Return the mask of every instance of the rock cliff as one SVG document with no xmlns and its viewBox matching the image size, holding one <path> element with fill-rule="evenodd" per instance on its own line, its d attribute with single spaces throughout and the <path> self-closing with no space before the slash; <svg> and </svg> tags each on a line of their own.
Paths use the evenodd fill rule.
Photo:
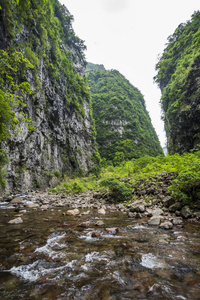
<svg viewBox="0 0 200 300">
<path fill-rule="evenodd" d="M 34 130 L 30 132 L 23 122 L 20 125 L 20 132 L 12 131 L 12 138 L 3 142 L 1 146 L 9 155 L 9 162 L 6 167 L 7 175 L 7 190 L 27 190 L 52 185 L 56 178 L 63 174 L 69 174 L 75 172 L 88 172 L 94 163 L 95 143 L 94 129 L 89 92 L 84 76 L 85 71 L 84 44 L 75 34 L 71 25 L 73 19 L 66 7 L 61 5 L 57 0 L 35 1 L 16 1 L 6 0 L 0 2 L 0 44 L 0 49 L 12 48 L 23 53 L 26 58 L 33 64 L 34 68 L 26 71 L 26 79 L 33 90 L 31 95 L 23 96 L 23 100 L 26 106 L 23 110 L 33 121 Z M 20 82 L 20 73 L 15 76 L 15 82 Z M 19 113 L 20 108 L 16 108 L 16 117 Z"/>
<path fill-rule="evenodd" d="M 199 50 L 200 44 L 200 12 L 195 12 L 192 16 L 191 20 L 185 23 L 180 24 L 174 32 L 168 39 L 168 43 L 159 61 L 156 66 L 158 72 L 155 78 L 162 92 L 161 104 L 163 111 L 163 118 L 165 122 L 165 127 L 167 135 L 167 144 L 169 153 L 183 153 L 197 147 L 200 143 L 200 101 L 199 97 L 200 93 L 200 54 Z"/>
<path fill-rule="evenodd" d="M 155 156 L 163 153 L 157 136 L 152 124 L 146 108 L 144 99 L 140 91 L 135 87 L 121 74 L 115 70 L 106 71 L 102 65 L 96 65 L 89 63 L 87 67 L 87 73 L 88 83 L 91 89 L 92 97 L 92 102 L 97 133 L 97 141 L 99 145 L 100 154 L 105 158 L 113 161 L 116 165 L 125 159 L 138 158 L 145 155 Z"/>
</svg>

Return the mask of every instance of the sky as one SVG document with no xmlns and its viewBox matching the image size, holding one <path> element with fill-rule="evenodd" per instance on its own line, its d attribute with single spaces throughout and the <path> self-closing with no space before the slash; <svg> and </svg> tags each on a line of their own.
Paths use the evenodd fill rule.
<svg viewBox="0 0 200 300">
<path fill-rule="evenodd" d="M 180 23 L 184 23 L 191 19 L 191 15 L 200 8 L 199 0 L 115 0 L 58 0 L 63 3 L 74 17 L 73 28 L 76 35 L 84 41 L 87 48 L 85 53 L 87 61 L 96 64 L 103 64 L 107 70 L 116 69 L 128 79 L 131 84 L 138 88 L 144 97 L 148 111 L 162 147 L 166 146 L 166 140 L 163 121 L 161 119 L 161 110 L 160 103 L 161 94 L 159 89 L 152 79 L 156 75 L 155 66 L 159 58 L 166 46 L 167 38 L 173 33 Z"/>
</svg>

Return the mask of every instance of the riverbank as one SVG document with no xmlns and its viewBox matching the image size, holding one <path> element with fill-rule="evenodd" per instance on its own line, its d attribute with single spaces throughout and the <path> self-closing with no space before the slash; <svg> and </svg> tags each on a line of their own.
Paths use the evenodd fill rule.
<svg viewBox="0 0 200 300">
<path fill-rule="evenodd" d="M 32 209 L 37 210 L 50 210 L 56 208 L 60 208 L 64 209 L 63 214 L 77 216 L 81 219 L 82 214 L 81 210 L 87 210 L 83 214 L 91 213 L 91 211 L 96 211 L 99 215 L 103 215 L 117 211 L 127 215 L 132 221 L 136 220 L 141 224 L 145 223 L 151 226 L 156 226 L 167 230 L 171 229 L 175 226 L 181 227 L 184 219 L 194 223 L 200 223 L 200 211 L 190 208 L 188 205 L 182 206 L 179 201 L 176 202 L 171 196 L 167 195 L 163 196 L 161 193 L 156 197 L 148 196 L 148 202 L 144 197 L 144 185 L 137 189 L 133 190 L 134 196 L 137 192 L 137 198 L 135 196 L 128 202 L 113 204 L 115 203 L 110 203 L 111 201 L 108 190 L 94 191 L 88 191 L 87 193 L 75 194 L 56 194 L 46 191 L 39 191 L 29 192 L 22 194 L 9 195 L 1 197 L 0 206 L 6 208 L 13 208 L 15 218 L 9 219 L 9 214 L 7 214 L 6 221 L 9 224 L 18 224 L 23 222 L 23 217 L 26 213 L 28 211 Z M 143 196 L 139 194 L 143 193 Z"/>
</svg>

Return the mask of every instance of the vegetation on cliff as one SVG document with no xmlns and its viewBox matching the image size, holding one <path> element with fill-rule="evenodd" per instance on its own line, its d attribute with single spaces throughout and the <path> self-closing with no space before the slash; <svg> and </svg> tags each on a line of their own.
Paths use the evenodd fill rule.
<svg viewBox="0 0 200 300">
<path fill-rule="evenodd" d="M 73 121 L 77 120 L 85 129 L 88 140 L 86 144 L 91 146 L 83 168 L 90 168 L 94 163 L 92 159 L 96 161 L 96 156 L 95 127 L 92 112 L 91 99 L 89 90 L 86 79 L 84 75 L 86 63 L 84 52 L 86 48 L 82 40 L 76 36 L 72 27 L 73 17 L 69 12 L 65 6 L 60 4 L 58 0 L 38 0 L 34 1 L 20 0 L 0 0 L 0 73 L 1 71 L 0 94 L 1 99 L 0 108 L 1 112 L 0 127 L 0 142 L 11 137 L 10 129 L 13 129 L 18 122 L 17 117 L 19 115 L 24 117 L 24 121 L 27 122 L 30 116 L 36 120 L 38 115 L 38 109 L 42 110 L 42 115 L 46 117 L 47 123 L 45 126 L 49 126 L 49 130 L 55 130 L 54 135 L 44 134 L 44 146 L 48 152 L 48 147 L 52 148 L 50 153 L 54 151 L 54 146 L 57 142 L 59 155 L 60 155 L 59 166 L 54 166 L 49 157 L 49 167 L 42 157 L 40 164 L 41 174 L 34 171 L 34 163 L 32 163 L 31 177 L 40 175 L 40 179 L 35 179 L 36 186 L 40 186 L 39 181 L 44 179 L 49 180 L 49 174 L 55 171 L 55 167 L 62 171 L 70 170 L 69 172 L 76 171 L 81 168 L 82 145 L 79 147 L 74 143 L 72 148 L 71 141 L 66 141 L 67 145 L 61 145 L 61 139 L 56 131 L 55 122 L 60 123 L 59 126 L 63 125 L 62 131 L 65 136 L 63 140 L 70 140 L 70 124 L 63 124 L 65 120 L 73 115 Z M 1 169 L 5 162 L 5 152 L 1 151 L 3 153 L 1 157 Z M 29 162 L 28 166 L 24 165 L 24 168 L 19 172 L 23 172 L 31 167 Z M 62 115 L 63 119 L 60 121 L 58 114 Z M 17 176 L 13 176 L 21 181 L 18 173 Z M 64 108 L 63 114 L 59 109 Z M 16 165 L 16 173 L 19 168 Z M 60 104 L 54 103 L 59 100 Z M 86 138 L 82 134 L 82 139 Z M 33 140 L 38 140 L 35 136 Z"/>
<path fill-rule="evenodd" d="M 163 111 L 163 117 L 167 134 L 168 146 L 168 151 L 174 153 L 182 153 L 196 147 L 200 142 L 200 128 L 199 124 L 200 110 L 199 106 L 200 84 L 199 86 L 200 77 L 199 73 L 200 69 L 200 11 L 193 13 L 191 20 L 185 23 L 180 24 L 174 32 L 168 39 L 168 43 L 156 66 L 157 72 L 155 79 L 162 91 L 161 103 Z"/>
<path fill-rule="evenodd" d="M 96 65 L 89 63 L 87 69 L 87 77 L 88 83 L 91 89 L 94 118 L 96 123 L 97 139 L 101 156 L 107 160 L 111 161 L 116 165 L 125 160 L 134 158 L 138 158 L 147 154 L 154 156 L 161 154 L 162 152 L 158 139 L 145 106 L 145 102 L 143 97 L 139 90 L 132 85 L 130 83 L 122 74 L 115 70 L 106 71 L 102 65 Z"/>
<path fill-rule="evenodd" d="M 23 54 L 11 49 L 5 50 L 0 50 L 0 101 L 0 143 L 8 138 L 12 138 L 10 130 L 12 128 L 16 128 L 20 121 L 25 122 L 30 129 L 33 129 L 33 126 L 31 126 L 32 120 L 26 116 L 23 112 L 17 114 L 13 111 L 20 106 L 22 107 L 26 106 L 23 101 L 22 95 L 31 94 L 32 91 L 30 85 L 27 81 L 24 81 L 24 75 L 28 68 L 32 68 L 33 67 L 29 61 L 24 58 Z M 4 175 L 3 167 L 8 160 L 7 157 L 7 153 L 2 149 L 0 149 L 0 186 L 5 186 L 6 183 L 3 175 Z M 18 83 L 14 83 L 14 77 L 18 76 Z M 20 130 L 20 127 L 17 128 Z"/>
</svg>

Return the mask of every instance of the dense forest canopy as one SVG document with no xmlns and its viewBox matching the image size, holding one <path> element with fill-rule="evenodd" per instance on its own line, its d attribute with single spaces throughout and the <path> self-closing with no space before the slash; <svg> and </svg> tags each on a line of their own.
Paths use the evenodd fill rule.
<svg viewBox="0 0 200 300">
<path fill-rule="evenodd" d="M 93 110 L 97 133 L 97 139 L 101 156 L 106 159 L 118 163 L 123 160 L 126 159 L 138 158 L 146 154 L 154 156 L 163 153 L 156 134 L 145 106 L 145 102 L 143 97 L 139 90 L 135 87 L 121 74 L 116 70 L 106 71 L 102 66 L 94 65 L 89 63 L 87 69 L 88 73 L 87 77 L 88 83 L 91 89 Z"/>
<path fill-rule="evenodd" d="M 162 96 L 161 103 L 163 111 L 163 117 L 165 121 L 165 125 L 168 141 L 168 150 L 173 153 L 177 152 L 182 153 L 196 147 L 200 142 L 200 129 L 199 125 L 200 115 L 199 105 L 200 89 L 200 78 L 199 74 L 200 68 L 200 11 L 193 13 L 191 20 L 185 23 L 180 24 L 174 32 L 168 39 L 168 43 L 156 66 L 157 73 L 155 79 L 162 91 Z"/>
</svg>

